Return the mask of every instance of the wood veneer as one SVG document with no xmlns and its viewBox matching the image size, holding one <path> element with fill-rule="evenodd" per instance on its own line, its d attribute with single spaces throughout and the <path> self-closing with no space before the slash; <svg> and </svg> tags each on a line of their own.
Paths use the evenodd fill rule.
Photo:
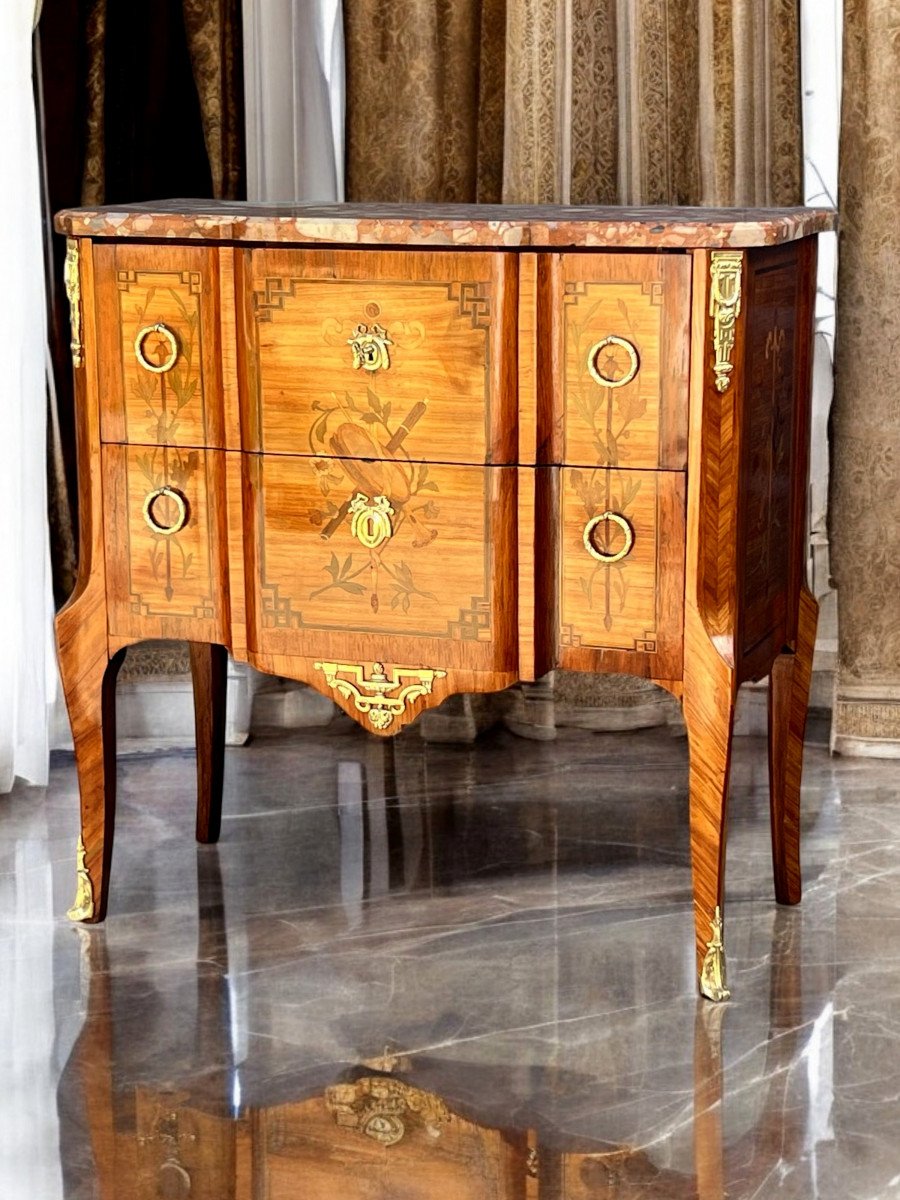
<svg viewBox="0 0 900 1200">
<path fill-rule="evenodd" d="M 802 584 L 816 234 L 832 217 L 817 210 L 735 211 L 316 207 L 278 209 L 176 203 L 60 214 L 58 228 L 77 235 L 85 361 L 77 368 L 82 554 L 77 592 L 58 618 L 60 661 L 73 729 L 82 803 L 81 920 L 101 920 L 107 904 L 114 807 L 114 677 L 124 647 L 149 636 L 190 640 L 198 735 L 198 838 L 215 840 L 221 816 L 226 651 L 264 671 L 307 681 L 380 736 L 390 736 L 454 692 L 496 690 L 559 668 L 643 675 L 682 699 L 689 741 L 690 822 L 698 967 L 725 964 L 717 933 L 724 906 L 724 846 L 734 706 L 739 683 L 770 675 L 770 766 L 776 899 L 791 904 L 799 898 L 799 805 L 803 731 L 815 628 L 815 603 Z M 620 548 L 626 527 L 634 545 L 615 564 L 596 560 Z M 143 365 L 133 350 L 140 329 L 160 325 L 145 341 Z M 148 496 L 166 485 L 150 512 L 169 533 L 144 519 Z M 153 371 L 175 346 L 172 370 Z M 724 265 L 728 279 L 717 291 L 711 279 Z"/>
</svg>

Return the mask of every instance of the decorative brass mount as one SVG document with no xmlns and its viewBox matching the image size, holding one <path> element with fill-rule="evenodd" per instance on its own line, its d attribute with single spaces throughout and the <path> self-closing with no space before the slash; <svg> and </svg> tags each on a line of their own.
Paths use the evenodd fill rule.
<svg viewBox="0 0 900 1200">
<path fill-rule="evenodd" d="M 68 237 L 64 270 L 65 288 L 70 307 L 71 351 L 74 368 L 83 367 L 83 349 L 81 325 L 81 302 L 79 249 L 77 239 Z"/>
<path fill-rule="evenodd" d="M 391 366 L 388 348 L 393 343 L 386 330 L 381 325 L 373 324 L 370 330 L 367 324 L 361 323 L 354 328 L 353 336 L 347 340 L 353 352 L 353 369 L 362 369 L 372 372 L 382 369 L 386 370 Z"/>
<path fill-rule="evenodd" d="M 712 251 L 710 258 L 710 274 L 711 278 L 709 315 L 714 319 L 713 334 L 714 368 L 716 376 L 715 387 L 722 394 L 729 388 L 734 365 L 732 360 L 736 333 L 736 323 L 741 311 L 741 289 L 743 253 L 739 251 Z"/>
<path fill-rule="evenodd" d="M 612 511 L 606 511 L 593 517 L 586 525 L 583 532 L 583 544 L 590 555 L 602 563 L 607 564 L 613 564 L 625 558 L 631 551 L 634 545 L 635 537 L 634 529 L 628 520 L 622 515 Z M 592 537 L 595 529 L 605 521 L 610 521 L 619 526 L 623 532 L 625 540 L 624 545 L 620 550 L 614 553 L 609 553 L 599 550 L 594 543 Z"/>
<path fill-rule="evenodd" d="M 76 868 L 77 884 L 75 901 L 72 906 L 67 912 L 67 917 L 73 921 L 81 921 L 88 920 L 93 917 L 95 911 L 91 881 L 86 866 L 86 853 L 83 839 L 79 834 L 76 856 Z"/>
<path fill-rule="evenodd" d="M 625 386 L 636 377 L 640 366 L 638 353 L 634 345 L 626 339 L 615 335 L 611 335 L 604 338 L 593 346 L 588 353 L 588 370 L 594 380 L 603 387 L 614 389 Z M 628 367 L 620 379 L 612 378 L 602 372 L 600 361 L 601 352 L 611 348 L 623 349 L 628 357 Z M 612 362 L 612 369 L 618 369 L 613 356 L 609 355 L 607 360 Z"/>
<path fill-rule="evenodd" d="M 711 925 L 712 938 L 707 945 L 707 951 L 702 965 L 700 977 L 700 990 L 703 996 L 712 1001 L 719 1002 L 729 1000 L 731 994 L 727 986 L 725 953 L 722 935 L 723 926 L 720 907 L 716 906 Z"/>
<path fill-rule="evenodd" d="M 381 662 L 373 662 L 371 674 L 367 679 L 364 664 L 340 664 L 332 662 L 315 662 L 314 667 L 323 672 L 328 686 L 353 703 L 357 711 L 368 716 L 370 724 L 379 731 L 387 729 L 398 716 L 418 698 L 431 693 L 433 681 L 446 675 L 445 671 L 438 669 L 424 669 L 393 666 L 388 674 Z M 409 679 L 413 681 L 405 684 L 402 679 Z"/>
<path fill-rule="evenodd" d="M 442 1099 L 431 1093 L 418 1090 L 396 1078 L 365 1077 L 353 1083 L 336 1085 L 326 1089 L 325 1104 L 339 1127 L 357 1130 L 386 1148 L 395 1145 L 405 1136 L 408 1126 L 421 1125 L 432 1138 L 440 1137 L 442 1125 L 450 1120 L 450 1113 Z"/>
<path fill-rule="evenodd" d="M 394 515 L 394 510 L 386 496 L 380 495 L 371 500 L 364 493 L 358 492 L 350 503 L 348 511 L 352 514 L 351 533 L 366 549 L 375 549 L 392 536 L 393 530 L 390 518 Z"/>
</svg>

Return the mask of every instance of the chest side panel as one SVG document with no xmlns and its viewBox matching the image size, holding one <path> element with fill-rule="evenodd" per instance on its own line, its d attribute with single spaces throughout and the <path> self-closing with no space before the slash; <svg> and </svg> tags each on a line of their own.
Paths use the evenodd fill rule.
<svg viewBox="0 0 900 1200">
<path fill-rule="evenodd" d="M 515 457 L 515 259 L 505 254 L 394 251 L 366 252 L 266 248 L 245 253 L 242 264 L 244 323 L 247 338 L 244 447 L 271 453 L 380 458 L 404 457 L 439 462 L 513 462 Z"/>
<path fill-rule="evenodd" d="M 748 255 L 747 308 L 743 415 L 741 445 L 739 543 L 742 563 L 740 648 L 743 658 L 779 651 L 790 636 L 787 617 L 793 606 L 791 602 L 795 524 L 803 519 L 806 462 L 805 441 L 809 431 L 798 429 L 798 419 L 805 407 L 804 338 L 810 337 L 801 306 L 802 275 L 798 259 L 798 246 L 792 245 L 769 252 L 758 252 Z"/>
</svg>

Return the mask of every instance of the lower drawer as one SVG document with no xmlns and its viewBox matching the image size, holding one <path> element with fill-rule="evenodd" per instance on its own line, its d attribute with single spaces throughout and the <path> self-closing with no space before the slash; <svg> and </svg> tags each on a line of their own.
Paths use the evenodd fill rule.
<svg viewBox="0 0 900 1200">
<path fill-rule="evenodd" d="M 464 671 L 513 671 L 517 660 L 515 585 L 515 468 L 267 455 L 245 455 L 245 497 L 249 507 L 245 532 L 249 600 L 248 645 L 260 654 L 393 662 Z"/>
<path fill-rule="evenodd" d="M 558 573 L 560 592 L 559 665 L 566 669 L 616 671 L 668 680 L 681 678 L 685 547 L 685 476 L 679 472 L 564 468 L 560 471 L 560 504 L 561 518 Z"/>
<path fill-rule="evenodd" d="M 109 634 L 117 637 L 186 639 L 228 644 L 228 580 L 224 523 L 225 474 L 224 452 L 159 446 L 107 445 L 102 448 Z"/>
</svg>

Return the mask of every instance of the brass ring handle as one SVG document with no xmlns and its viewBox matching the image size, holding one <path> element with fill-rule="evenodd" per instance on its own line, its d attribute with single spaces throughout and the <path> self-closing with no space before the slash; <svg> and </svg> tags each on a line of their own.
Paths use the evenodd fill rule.
<svg viewBox="0 0 900 1200">
<path fill-rule="evenodd" d="M 156 374 L 165 373 L 172 369 L 177 360 L 179 351 L 178 342 L 174 332 L 161 322 L 140 329 L 134 341 L 134 351 L 140 365 L 145 369 Z M 165 361 L 159 365 L 151 363 L 145 356 L 143 350 L 144 341 L 152 332 L 157 334 L 169 345 L 169 353 Z"/>
<path fill-rule="evenodd" d="M 380 495 L 371 500 L 365 494 L 360 492 L 350 501 L 349 510 L 352 517 L 351 524 L 351 534 L 367 549 L 376 549 L 394 533 L 390 517 L 394 515 L 394 510 L 386 496 Z"/>
<path fill-rule="evenodd" d="M 635 346 L 624 338 L 611 334 L 595 344 L 588 353 L 588 369 L 593 379 L 603 387 L 612 388 L 619 388 L 631 382 L 637 375 L 640 365 L 639 355 Z M 598 362 L 601 352 L 611 345 L 625 350 L 629 361 L 628 369 L 620 379 L 611 379 L 601 373 Z"/>
<path fill-rule="evenodd" d="M 184 528 L 188 520 L 188 506 L 185 497 L 177 490 L 166 485 L 149 493 L 145 499 L 143 506 L 143 516 L 146 523 L 153 532 L 165 536 L 169 536 L 177 533 Z M 170 499 L 175 503 L 178 514 L 175 521 L 170 525 L 163 525 L 153 516 L 153 509 L 156 501 L 163 497 Z"/>
<path fill-rule="evenodd" d="M 590 555 L 602 563 L 611 564 L 624 559 L 631 551 L 634 545 L 635 537 L 634 529 L 628 520 L 620 514 L 610 511 L 605 511 L 591 519 L 584 528 L 583 535 L 583 544 Z M 625 544 L 620 550 L 614 553 L 606 553 L 597 549 L 593 542 L 592 537 L 594 530 L 604 521 L 611 521 L 622 529 L 625 539 Z"/>
</svg>

